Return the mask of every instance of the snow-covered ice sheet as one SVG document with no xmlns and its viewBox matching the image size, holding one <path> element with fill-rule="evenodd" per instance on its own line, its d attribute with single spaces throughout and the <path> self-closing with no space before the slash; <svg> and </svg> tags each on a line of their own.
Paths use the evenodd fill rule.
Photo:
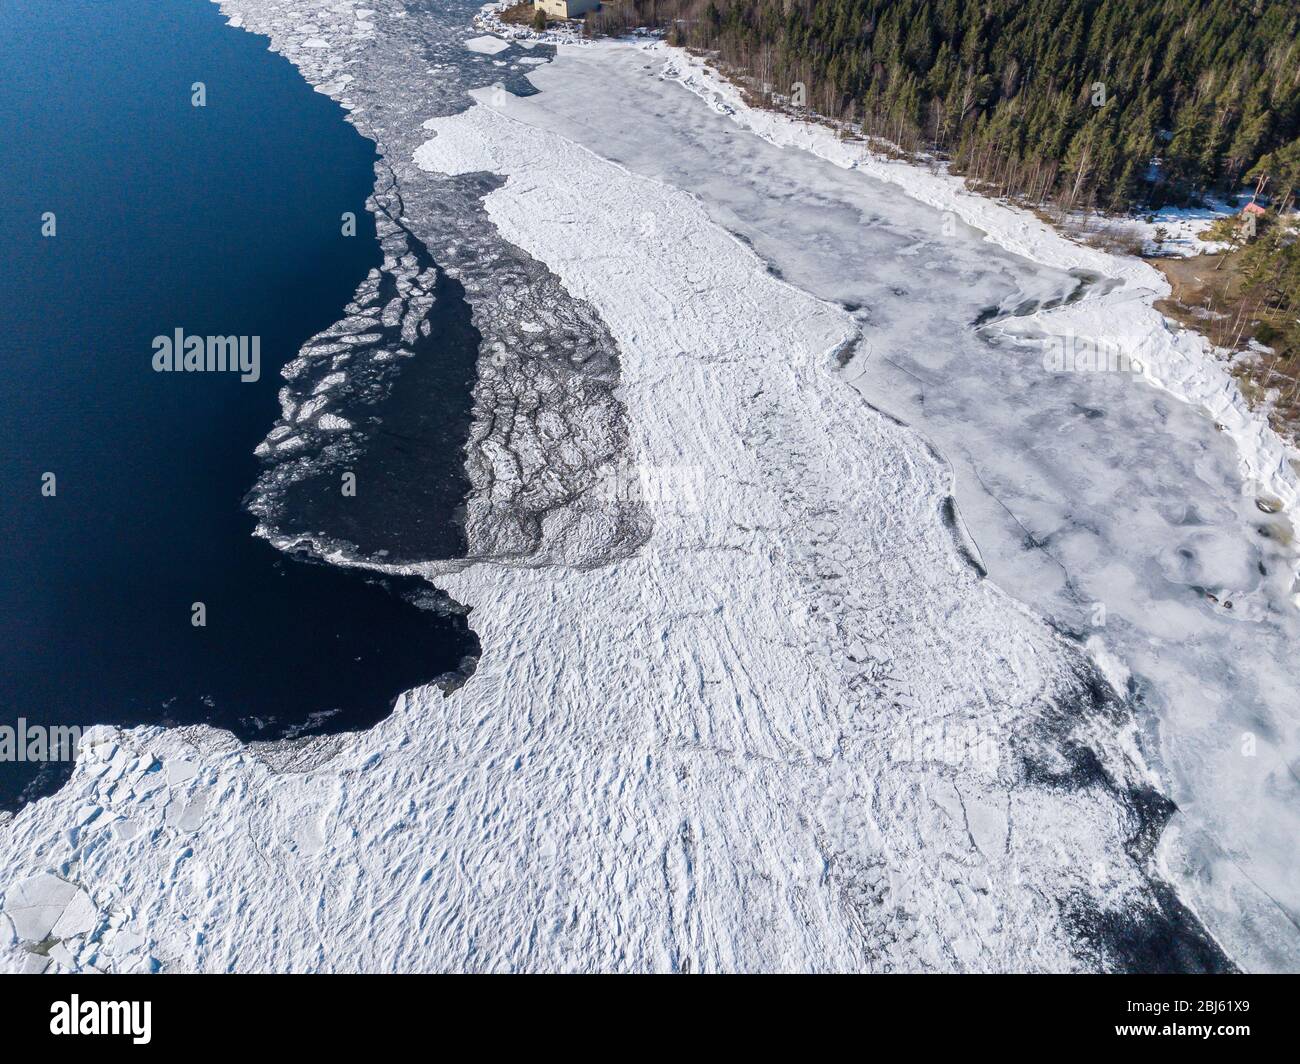
<svg viewBox="0 0 1300 1064">
<path fill-rule="evenodd" d="M 469 39 L 465 45 L 469 50 L 483 54 L 494 55 L 502 51 L 508 50 L 510 46 L 509 42 L 493 36 L 485 35 Z"/>
<path fill-rule="evenodd" d="M 1244 964 L 1268 968 L 1300 965 L 1300 941 L 1292 918 L 1300 908 L 1300 877 L 1294 840 L 1300 833 L 1295 778 L 1300 675 L 1292 651 L 1300 637 L 1294 603 L 1296 554 L 1289 523 L 1255 504 L 1267 492 L 1214 421 L 1132 372 L 1058 372 L 1063 357 L 1180 348 L 1179 357 L 1152 358 L 1151 374 L 1186 373 L 1190 396 L 1223 373 L 1191 335 L 1173 336 L 1149 304 L 1159 280 L 1144 264 L 1066 245 L 1043 225 L 985 200 L 978 205 L 994 233 L 1014 232 L 1019 255 L 1008 254 L 954 216 L 957 184 L 912 166 L 894 170 L 887 186 L 870 166 L 840 157 L 841 143 L 781 119 L 711 95 L 716 81 L 691 65 L 687 84 L 715 105 L 710 111 L 678 86 L 685 60 L 674 49 L 603 45 L 572 51 L 534 77 L 543 94 L 506 103 L 506 112 L 580 141 L 625 165 L 697 194 L 716 221 L 746 240 L 784 279 L 851 310 L 864 338 L 844 373 L 873 403 L 922 430 L 953 465 L 960 509 L 994 579 L 1087 646 L 1118 686 L 1142 698 L 1144 723 L 1161 722 L 1152 743 L 1180 809 L 1165 843 L 1170 872 Z M 661 219 L 645 211 L 627 221 L 634 240 L 654 231 Z M 1263 441 L 1256 454 L 1281 446 L 1259 423 L 1242 425 Z M 1215 408 L 1239 410 L 1234 395 Z M 764 139 L 740 131 L 758 123 Z"/>
<path fill-rule="evenodd" d="M 640 47 L 651 54 L 662 49 L 667 60 L 663 73 L 701 97 L 712 108 L 775 145 L 804 149 L 830 162 L 903 187 L 912 199 L 955 217 L 984 233 L 987 241 L 1048 268 L 1085 271 L 1124 282 L 1127 298 L 1092 306 L 1061 307 L 1054 313 L 1053 328 L 1056 335 L 1111 336 L 1146 367 L 1146 379 L 1192 404 L 1205 408 L 1237 442 L 1246 482 L 1277 499 L 1293 518 L 1300 517 L 1300 477 L 1295 466 L 1300 457 L 1270 429 L 1263 417 L 1251 411 L 1224 363 L 1214 359 L 1204 338 L 1189 330 L 1177 330 L 1152 308 L 1153 301 L 1170 295 L 1169 285 L 1153 266 L 1134 258 L 1113 255 L 1069 241 L 1027 211 L 1011 207 L 966 189 L 962 181 L 939 168 L 929 169 L 873 154 L 864 143 L 842 140 L 833 129 L 746 105 L 738 88 L 721 77 L 702 60 L 654 42 Z M 1075 318 L 1101 309 L 1105 328 L 1099 332 L 1096 318 Z"/>
</svg>

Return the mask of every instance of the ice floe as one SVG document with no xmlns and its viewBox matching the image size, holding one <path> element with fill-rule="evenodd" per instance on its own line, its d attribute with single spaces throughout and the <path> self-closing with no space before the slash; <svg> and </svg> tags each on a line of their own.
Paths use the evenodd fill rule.
<svg viewBox="0 0 1300 1064">
<path fill-rule="evenodd" d="M 488 55 L 494 55 L 502 51 L 508 50 L 510 46 L 509 42 L 496 37 L 484 35 L 465 41 L 465 47 L 472 51 Z"/>
</svg>

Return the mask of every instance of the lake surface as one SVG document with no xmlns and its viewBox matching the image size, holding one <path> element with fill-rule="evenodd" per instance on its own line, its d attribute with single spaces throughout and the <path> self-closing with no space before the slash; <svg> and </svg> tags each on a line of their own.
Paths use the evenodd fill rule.
<svg viewBox="0 0 1300 1064">
<path fill-rule="evenodd" d="M 399 693 L 458 669 L 479 650 L 464 616 L 419 582 L 387 580 L 286 556 L 258 538 L 242 502 L 260 472 L 254 450 L 278 415 L 279 368 L 313 335 L 337 320 L 361 279 L 382 260 L 365 202 L 373 184 L 374 148 L 258 36 L 229 28 L 207 0 L 10 0 L 0 8 L 0 281 L 0 535 L 0 724 L 209 723 L 248 739 L 358 729 L 386 717 Z M 187 334 L 259 337 L 260 379 L 245 384 L 236 373 L 156 373 L 152 339 L 180 328 Z M 13 808 L 60 785 L 70 763 L 0 762 L 0 808 Z M 461 327 L 420 354 L 472 366 L 478 334 Z M 455 543 L 456 492 L 433 492 L 447 511 L 424 513 L 425 522 L 445 522 Z M 448 423 L 467 424 L 468 387 L 449 389 Z M 343 235 L 343 213 L 356 214 L 356 235 Z M 205 107 L 192 105 L 197 82 L 204 83 Z M 194 625 L 196 603 L 203 603 L 205 625 Z M 459 451 L 454 431 L 440 445 Z"/>
</svg>

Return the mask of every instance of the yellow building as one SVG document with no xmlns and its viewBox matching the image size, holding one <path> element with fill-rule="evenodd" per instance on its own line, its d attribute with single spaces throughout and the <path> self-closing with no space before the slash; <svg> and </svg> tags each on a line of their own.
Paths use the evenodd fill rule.
<svg viewBox="0 0 1300 1064">
<path fill-rule="evenodd" d="M 575 18 L 586 13 L 597 10 L 600 6 L 599 0 L 535 0 L 534 4 L 535 10 L 541 10 L 547 17 L 556 18 Z"/>
</svg>

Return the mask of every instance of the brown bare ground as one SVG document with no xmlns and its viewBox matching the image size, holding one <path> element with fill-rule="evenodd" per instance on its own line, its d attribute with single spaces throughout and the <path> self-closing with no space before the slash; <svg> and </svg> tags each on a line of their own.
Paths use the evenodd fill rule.
<svg viewBox="0 0 1300 1064">
<path fill-rule="evenodd" d="M 1256 307 L 1243 297 L 1240 259 L 1241 251 L 1184 258 L 1154 258 L 1150 260 L 1170 282 L 1171 296 L 1154 304 L 1162 314 L 1205 335 L 1216 346 L 1237 352 L 1245 348 L 1262 322 Z M 1275 393 L 1268 416 L 1275 432 L 1300 445 L 1300 364 L 1263 353 L 1255 358 L 1235 359 L 1230 368 L 1247 400 L 1255 407 L 1267 401 L 1270 391 Z"/>
<path fill-rule="evenodd" d="M 520 0 L 520 2 L 500 12 L 497 17 L 504 23 L 527 26 L 532 24 L 534 17 L 534 9 L 533 0 Z"/>
</svg>

